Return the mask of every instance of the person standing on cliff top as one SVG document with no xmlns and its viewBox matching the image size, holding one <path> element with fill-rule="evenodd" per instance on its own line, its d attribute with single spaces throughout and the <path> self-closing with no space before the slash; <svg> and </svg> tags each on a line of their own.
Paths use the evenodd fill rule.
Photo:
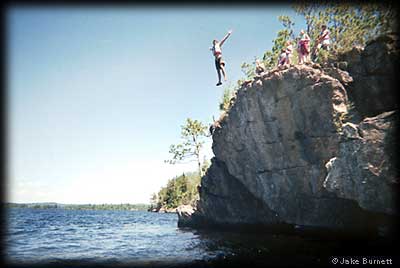
<svg viewBox="0 0 400 268">
<path fill-rule="evenodd" d="M 282 48 L 281 51 L 281 53 L 278 58 L 278 66 L 282 66 L 286 64 L 287 64 L 287 60 L 288 58 L 286 53 L 286 49 L 284 48 Z"/>
<path fill-rule="evenodd" d="M 222 84 L 221 79 L 221 70 L 224 77 L 224 81 L 227 81 L 226 73 L 225 68 L 225 63 L 222 58 L 222 52 L 221 47 L 227 39 L 230 35 L 231 35 L 232 31 L 231 29 L 224 38 L 223 38 L 220 43 L 218 40 L 214 39 L 213 41 L 213 45 L 210 49 L 212 52 L 215 58 L 215 66 L 217 71 L 218 79 L 218 83 L 215 85 L 218 86 Z"/>
<path fill-rule="evenodd" d="M 310 38 L 306 32 L 302 29 L 300 32 L 300 39 L 298 45 L 299 64 L 301 64 L 305 63 L 309 61 L 309 56 L 310 50 L 309 48 Z"/>
<path fill-rule="evenodd" d="M 312 56 L 312 61 L 316 61 L 318 57 L 318 52 L 321 48 L 327 51 L 329 51 L 330 47 L 330 31 L 328 30 L 326 25 L 322 25 L 321 28 L 321 32 L 319 36 L 317 38 L 316 43 L 311 54 Z"/>
<path fill-rule="evenodd" d="M 323 25 L 321 26 L 322 30 L 319 37 L 318 36 L 317 44 L 318 42 L 317 49 L 323 48 L 321 49 L 329 50 L 330 42 L 330 38 L 329 34 L 330 34 L 329 30 L 328 30 L 326 25 Z"/>
<path fill-rule="evenodd" d="M 286 58 L 287 56 L 286 62 L 287 64 L 291 64 L 291 61 L 293 49 L 293 44 L 292 46 L 291 41 L 287 40 L 285 44 L 286 48 L 285 46 Z"/>
</svg>

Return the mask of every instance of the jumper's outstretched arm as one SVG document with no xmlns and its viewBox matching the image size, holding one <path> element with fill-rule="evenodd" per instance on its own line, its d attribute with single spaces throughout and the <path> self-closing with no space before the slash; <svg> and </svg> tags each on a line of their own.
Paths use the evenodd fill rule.
<svg viewBox="0 0 400 268">
<path fill-rule="evenodd" d="M 231 34 L 232 32 L 232 30 L 229 30 L 227 34 L 228 35 L 224 35 L 226 36 L 221 40 L 220 45 L 221 47 L 223 44 Z"/>
</svg>

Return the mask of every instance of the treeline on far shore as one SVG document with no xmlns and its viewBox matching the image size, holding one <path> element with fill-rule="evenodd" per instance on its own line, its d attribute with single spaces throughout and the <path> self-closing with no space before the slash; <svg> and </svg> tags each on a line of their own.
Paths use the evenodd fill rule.
<svg viewBox="0 0 400 268">
<path fill-rule="evenodd" d="M 59 209 L 82 210 L 124 210 L 141 211 L 145 211 L 149 209 L 150 205 L 148 204 L 131 204 L 127 203 L 123 204 L 70 204 L 48 203 L 5 203 L 5 208 L 21 208 L 44 209 Z"/>
</svg>

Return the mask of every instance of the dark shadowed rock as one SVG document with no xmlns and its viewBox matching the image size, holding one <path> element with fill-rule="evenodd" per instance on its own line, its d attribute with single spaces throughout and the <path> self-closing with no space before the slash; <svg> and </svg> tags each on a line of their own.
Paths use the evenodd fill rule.
<svg viewBox="0 0 400 268">
<path fill-rule="evenodd" d="M 343 127 L 343 140 L 340 144 L 339 152 L 335 158 L 331 159 L 327 165 L 328 173 L 323 186 L 329 191 L 334 192 L 338 197 L 355 200 L 361 208 L 370 211 L 388 214 L 395 214 L 395 196 L 398 185 L 398 179 L 392 158 L 391 148 L 397 148 L 394 127 L 397 117 L 394 112 L 386 112 L 376 117 L 364 119 L 359 125 L 347 124 Z"/>
<path fill-rule="evenodd" d="M 328 67 L 330 68 L 323 68 L 324 72 L 333 78 L 338 79 L 342 84 L 342 85 L 346 86 L 353 82 L 353 78 L 349 75 L 349 73 L 338 68 L 332 67 Z"/>
<path fill-rule="evenodd" d="M 363 117 L 370 116 L 374 116 L 386 111 L 390 111 L 398 109 L 398 103 L 396 97 L 397 87 L 397 83 L 399 71 L 399 38 L 397 34 L 391 33 L 377 38 L 369 42 L 364 49 L 360 48 L 354 48 L 348 52 L 340 56 L 340 61 L 347 62 L 347 70 L 352 77 L 354 81 L 348 88 L 348 93 L 351 100 L 353 100 L 358 111 Z"/>
<path fill-rule="evenodd" d="M 230 174 L 224 162 L 221 161 L 216 158 L 212 158 L 212 164 L 207 173 L 203 178 L 200 190 L 200 202 L 198 206 L 199 210 L 206 219 L 212 219 L 213 224 L 223 224 L 227 223 L 234 224 L 245 224 L 249 223 L 256 224 L 264 222 L 278 223 L 280 220 L 274 212 L 267 207 L 263 205 L 263 202 L 253 195 L 240 180 L 237 179 Z"/>
</svg>

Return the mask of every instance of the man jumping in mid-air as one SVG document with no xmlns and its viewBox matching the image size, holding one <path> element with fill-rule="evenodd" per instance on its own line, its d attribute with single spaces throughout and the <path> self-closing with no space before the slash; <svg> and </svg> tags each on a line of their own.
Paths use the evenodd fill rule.
<svg viewBox="0 0 400 268">
<path fill-rule="evenodd" d="M 223 38 L 220 43 L 219 41 L 214 39 L 213 42 L 213 47 L 210 48 L 215 58 L 215 66 L 217 71 L 218 77 L 218 83 L 215 85 L 218 86 L 222 84 L 221 79 L 221 70 L 224 77 L 224 81 L 228 80 L 227 79 L 225 69 L 225 63 L 222 59 L 222 54 L 221 47 L 228 37 L 231 35 L 232 31 L 230 30 L 224 38 Z"/>
</svg>

